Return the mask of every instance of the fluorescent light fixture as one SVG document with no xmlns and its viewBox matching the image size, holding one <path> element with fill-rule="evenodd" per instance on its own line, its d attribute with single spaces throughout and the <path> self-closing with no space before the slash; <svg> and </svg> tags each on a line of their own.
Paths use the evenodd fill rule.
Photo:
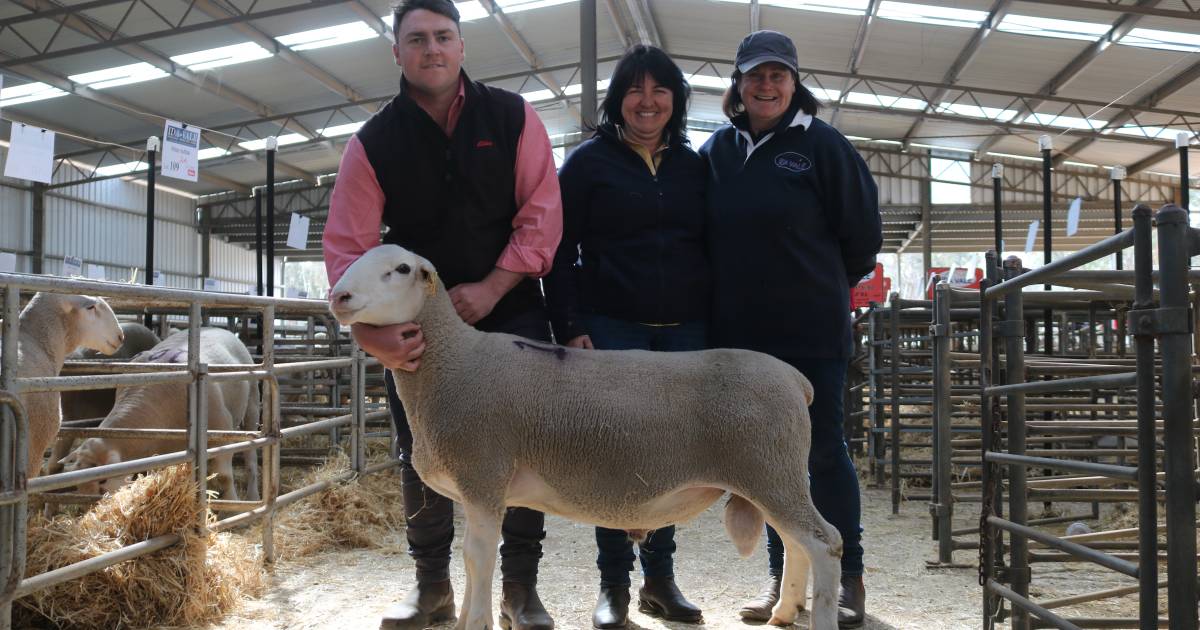
<svg viewBox="0 0 1200 630">
<path fill-rule="evenodd" d="M 818 99 L 831 102 L 839 99 L 841 95 L 841 91 L 816 87 L 806 86 L 813 94 Z"/>
<path fill-rule="evenodd" d="M 1092 168 L 1099 168 L 1099 165 L 1094 164 L 1071 161 L 1065 161 L 1061 164 L 1079 167 Z"/>
<path fill-rule="evenodd" d="M 951 113 L 963 116 L 993 120 L 1003 121 L 1007 122 L 1017 115 L 1017 110 L 993 108 L 964 103 L 955 103 L 943 102 L 934 110 L 940 113 Z"/>
<path fill-rule="evenodd" d="M 919 147 L 944 151 L 957 152 L 967 154 L 973 153 L 973 150 L 964 148 L 935 145 L 914 142 L 910 142 L 910 146 Z"/>
<path fill-rule="evenodd" d="M 923 110 L 927 105 L 925 101 L 911 98 L 895 96 L 880 95 L 871 93 L 855 92 L 851 92 L 846 95 L 846 102 L 880 107 L 913 110 Z"/>
<path fill-rule="evenodd" d="M 564 88 L 564 94 L 568 96 L 573 96 L 581 94 L 582 88 L 582 83 L 578 84 L 573 84 L 569 85 Z M 597 92 L 606 91 L 610 82 L 609 78 L 597 81 L 597 87 L 596 85 Z"/>
<path fill-rule="evenodd" d="M 198 160 L 204 160 L 222 157 L 229 154 L 229 151 L 223 148 L 217 147 L 208 147 L 200 150 L 197 153 Z"/>
<path fill-rule="evenodd" d="M 546 89 L 545 89 L 521 93 L 521 96 L 532 103 L 549 100 L 555 98 L 556 94 L 552 90 Z"/>
<path fill-rule="evenodd" d="M 1149 48 L 1187 52 L 1195 52 L 1200 51 L 1200 34 L 1187 33 L 1140 28 L 1134 28 L 1117 42 L 1126 45 Z"/>
<path fill-rule="evenodd" d="M 1111 29 L 1111 25 L 1103 24 L 1011 14 L 1007 14 L 996 29 L 998 30 L 1013 33 L 1055 38 L 1094 41 Z"/>
<path fill-rule="evenodd" d="M 761 0 L 760 4 L 766 6 L 773 6 L 792 9 L 840 14 L 847 15 L 860 16 L 865 15 L 869 0 Z M 718 0 L 720 1 L 741 4 L 749 4 L 749 0 Z"/>
<path fill-rule="evenodd" d="M 127 174 L 133 172 L 146 169 L 148 165 L 144 162 L 136 161 L 98 167 L 95 172 L 95 176 L 110 176 Z"/>
<path fill-rule="evenodd" d="M 1147 170 L 1146 173 L 1151 175 L 1155 175 L 1163 177 L 1178 179 L 1181 177 L 1176 174 L 1154 171 Z"/>
<path fill-rule="evenodd" d="M 1048 126 L 1069 128 L 1074 129 L 1087 129 L 1091 130 L 1100 128 L 1107 124 L 1107 120 L 1089 119 L 1049 114 L 1033 113 L 1022 122 Z"/>
<path fill-rule="evenodd" d="M 75 83 L 82 84 L 94 89 L 102 89 L 152 80 L 168 76 L 168 73 L 146 62 L 132 64 L 68 76 L 68 79 Z"/>
<path fill-rule="evenodd" d="M 729 79 L 717 76 L 697 74 L 693 74 L 686 79 L 692 87 L 697 87 L 719 89 L 723 90 L 729 87 L 731 83 Z"/>
<path fill-rule="evenodd" d="M 1185 132 L 1187 130 L 1166 128 L 1150 126 L 1126 125 L 1112 131 L 1112 133 L 1163 140 L 1174 141 L 1179 132 Z"/>
<path fill-rule="evenodd" d="M 563 4 L 577 1 L 575 0 L 495 0 L 496 4 L 502 9 L 504 13 L 514 13 Z"/>
<path fill-rule="evenodd" d="M 171 60 L 193 71 L 198 71 L 243 63 L 260 59 L 271 57 L 273 53 L 253 42 L 242 43 L 173 56 Z"/>
<path fill-rule="evenodd" d="M 0 107 L 4 107 L 65 96 L 67 92 L 40 82 L 35 82 L 10 87 L 6 87 L 0 90 Z"/>
<path fill-rule="evenodd" d="M 1041 162 L 1043 158 L 1022 155 L 994 152 L 988 152 L 987 155 L 1028 161 Z"/>
<path fill-rule="evenodd" d="M 894 20 L 956 27 L 977 28 L 987 17 L 988 13 L 983 11 L 951 8 L 885 0 L 881 5 L 877 17 Z"/>
<path fill-rule="evenodd" d="M 283 146 L 303 142 L 309 140 L 305 136 L 296 133 L 277 136 L 278 146 Z M 266 138 L 256 140 L 243 142 L 239 143 L 239 146 L 246 150 L 253 151 L 262 150 L 266 148 Z"/>
<path fill-rule="evenodd" d="M 874 142 L 892 145 L 901 146 L 904 144 L 900 141 L 880 139 L 876 139 L 871 141 Z"/>
<path fill-rule="evenodd" d="M 874 141 L 870 138 L 850 135 L 845 136 L 849 140 L 854 141 L 869 142 Z"/>
<path fill-rule="evenodd" d="M 342 124 L 324 128 L 318 130 L 319 135 L 326 137 L 334 137 L 352 134 L 356 132 L 365 123 L 361 121 Z"/>
<path fill-rule="evenodd" d="M 276 40 L 295 51 L 303 51 L 344 44 L 378 37 L 377 33 L 368 26 L 365 22 L 357 21 L 280 36 Z"/>
</svg>

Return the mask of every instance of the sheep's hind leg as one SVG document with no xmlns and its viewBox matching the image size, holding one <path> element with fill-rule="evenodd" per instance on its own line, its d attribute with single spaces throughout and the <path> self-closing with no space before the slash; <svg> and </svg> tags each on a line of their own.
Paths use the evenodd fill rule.
<svg viewBox="0 0 1200 630">
<path fill-rule="evenodd" d="M 779 602 L 772 612 L 771 625 L 788 625 L 794 622 L 805 601 L 807 576 L 811 567 L 813 574 L 813 597 L 810 627 L 814 630 L 837 630 L 837 594 L 840 572 L 841 538 L 837 531 L 821 517 L 809 500 L 805 505 L 778 515 L 768 512 L 767 519 L 781 536 L 785 546 L 785 558 L 784 575 Z"/>
<path fill-rule="evenodd" d="M 495 626 L 491 598 L 492 594 L 491 583 L 495 569 L 498 543 L 500 539 L 502 518 L 504 513 L 503 507 L 497 508 L 463 502 L 467 525 L 463 552 L 468 578 L 463 607 L 456 629 L 461 630 L 492 630 Z"/>
</svg>

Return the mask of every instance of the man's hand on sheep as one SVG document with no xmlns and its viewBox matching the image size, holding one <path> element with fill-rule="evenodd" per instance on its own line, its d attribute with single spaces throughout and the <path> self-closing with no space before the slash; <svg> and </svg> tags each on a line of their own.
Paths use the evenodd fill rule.
<svg viewBox="0 0 1200 630">
<path fill-rule="evenodd" d="M 419 324 L 409 322 L 385 326 L 375 326 L 358 323 L 353 324 L 351 328 L 353 337 L 365 351 L 375 357 L 387 368 L 412 372 L 417 370 L 426 347 Z"/>
<path fill-rule="evenodd" d="M 498 268 L 494 268 L 482 281 L 474 283 L 464 283 L 456 285 L 448 291 L 453 305 L 460 318 L 469 325 L 473 325 L 491 313 L 497 302 L 521 281 L 524 276 L 518 273 Z"/>
<path fill-rule="evenodd" d="M 572 348 L 588 349 L 590 350 L 595 348 L 589 335 L 580 335 L 570 340 L 566 345 Z"/>
</svg>

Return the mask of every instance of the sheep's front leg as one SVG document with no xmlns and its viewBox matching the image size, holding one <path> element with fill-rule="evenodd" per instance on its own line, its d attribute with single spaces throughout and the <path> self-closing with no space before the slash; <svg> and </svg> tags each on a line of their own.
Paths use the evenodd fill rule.
<svg viewBox="0 0 1200 630">
<path fill-rule="evenodd" d="M 495 627 L 491 599 L 493 578 L 504 510 L 500 508 L 464 503 L 464 509 L 467 525 L 463 552 L 468 582 L 464 601 L 457 628 L 461 630 L 490 630 Z"/>
<path fill-rule="evenodd" d="M 221 498 L 228 500 L 239 500 L 239 498 L 234 481 L 232 461 L 232 455 L 222 455 L 212 460 L 217 473 L 217 482 L 221 490 Z"/>
</svg>

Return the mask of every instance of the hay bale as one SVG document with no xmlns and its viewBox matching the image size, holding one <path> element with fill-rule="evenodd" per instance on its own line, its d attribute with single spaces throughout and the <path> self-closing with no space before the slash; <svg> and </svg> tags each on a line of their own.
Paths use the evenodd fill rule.
<svg viewBox="0 0 1200 630">
<path fill-rule="evenodd" d="M 19 623 L 51 623 L 60 628 L 129 628 L 158 624 L 191 626 L 220 618 L 237 604 L 243 595 L 260 596 L 265 587 L 265 576 L 257 550 L 240 538 L 218 533 L 205 540 L 193 529 L 200 511 L 190 465 L 180 465 L 149 473 L 114 494 L 106 496 L 79 519 L 60 514 L 51 520 L 34 514 L 28 526 L 26 577 L 39 574 L 169 533 L 181 536 L 180 544 L 35 593 L 17 601 L 14 613 Z"/>
<path fill-rule="evenodd" d="M 305 498 L 283 509 L 275 520 L 275 546 L 278 556 L 285 559 L 310 555 L 314 553 L 345 549 L 378 548 L 405 525 L 399 476 L 391 469 L 385 471 L 335 484 L 327 490 Z M 298 485 L 305 486 L 335 478 L 351 470 L 349 458 L 339 451 L 329 457 L 322 466 L 307 473 Z"/>
</svg>

